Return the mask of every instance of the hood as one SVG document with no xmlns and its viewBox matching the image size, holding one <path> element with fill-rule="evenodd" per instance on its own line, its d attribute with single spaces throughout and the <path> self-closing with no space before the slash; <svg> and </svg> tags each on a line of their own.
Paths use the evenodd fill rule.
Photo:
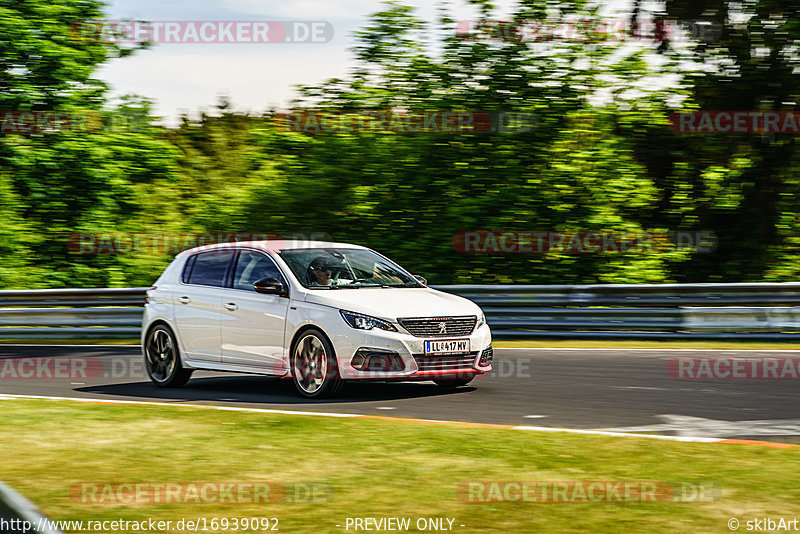
<svg viewBox="0 0 800 534">
<path fill-rule="evenodd" d="M 309 290 L 305 301 L 373 316 L 394 321 L 402 317 L 424 317 L 470 315 L 480 316 L 480 308 L 468 299 L 429 288 L 362 288 L 358 289 Z"/>
</svg>

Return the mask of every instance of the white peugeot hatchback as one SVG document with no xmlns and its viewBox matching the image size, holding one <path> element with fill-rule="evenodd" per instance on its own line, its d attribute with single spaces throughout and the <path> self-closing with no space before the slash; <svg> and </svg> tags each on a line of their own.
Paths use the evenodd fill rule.
<svg viewBox="0 0 800 534">
<path fill-rule="evenodd" d="M 491 333 L 480 307 L 466 299 L 427 287 L 424 278 L 414 276 L 384 256 L 368 248 L 350 244 L 322 242 L 256 241 L 211 245 L 180 252 L 147 293 L 142 333 L 142 348 L 148 375 L 160 387 L 185 385 L 195 369 L 263 374 L 292 379 L 301 396 L 319 398 L 338 394 L 345 380 L 432 380 L 444 388 L 468 384 L 475 376 L 492 371 Z"/>
</svg>

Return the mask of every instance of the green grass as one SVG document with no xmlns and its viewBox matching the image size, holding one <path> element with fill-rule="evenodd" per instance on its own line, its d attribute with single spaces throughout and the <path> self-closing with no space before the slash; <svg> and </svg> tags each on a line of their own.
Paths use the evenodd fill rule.
<svg viewBox="0 0 800 534">
<path fill-rule="evenodd" d="M 243 516 L 279 517 L 281 532 L 342 532 L 347 517 L 455 517 L 458 532 L 726 532 L 728 517 L 793 516 L 800 498 L 796 475 L 800 468 L 798 450 L 741 445 L 664 442 L 641 438 L 617 438 L 528 432 L 508 429 L 466 427 L 368 419 L 338 419 L 318 417 L 217 411 L 195 408 L 83 404 L 72 401 L 0 400 L 0 478 L 39 504 L 50 517 L 64 520 L 143 519 L 169 520 Z M 326 504 L 142 504 L 125 506 L 81 504 L 70 499 L 70 487 L 81 482 L 104 484 L 131 482 L 239 482 L 318 483 L 332 484 L 336 496 Z M 706 502 L 528 504 L 514 503 L 468 504 L 457 498 L 456 487 L 464 481 L 664 481 L 719 485 L 723 491 L 718 501 Z"/>
</svg>

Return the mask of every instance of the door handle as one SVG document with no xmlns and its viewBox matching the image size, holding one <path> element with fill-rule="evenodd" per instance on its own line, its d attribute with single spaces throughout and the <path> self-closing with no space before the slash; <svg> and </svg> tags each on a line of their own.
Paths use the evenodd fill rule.
<svg viewBox="0 0 800 534">
<path fill-rule="evenodd" d="M 225 309 L 231 311 L 235 311 L 238 309 L 238 305 L 237 305 L 234 303 L 230 302 L 224 305 Z"/>
<path fill-rule="evenodd" d="M 183 296 L 179 298 L 179 302 L 183 304 L 187 304 L 191 302 L 191 299 L 187 296 Z"/>
</svg>

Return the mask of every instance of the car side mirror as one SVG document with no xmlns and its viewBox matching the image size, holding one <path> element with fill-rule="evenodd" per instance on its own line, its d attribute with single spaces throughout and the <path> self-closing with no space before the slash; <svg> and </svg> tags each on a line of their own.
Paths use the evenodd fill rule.
<svg viewBox="0 0 800 534">
<path fill-rule="evenodd" d="M 425 286 L 428 284 L 427 279 L 422 276 L 418 275 L 413 275 L 416 280 Z"/>
<path fill-rule="evenodd" d="M 277 278 L 267 277 L 254 282 L 253 286 L 256 292 L 264 294 L 269 294 L 281 296 L 288 296 L 288 291 L 280 281 Z"/>
</svg>

